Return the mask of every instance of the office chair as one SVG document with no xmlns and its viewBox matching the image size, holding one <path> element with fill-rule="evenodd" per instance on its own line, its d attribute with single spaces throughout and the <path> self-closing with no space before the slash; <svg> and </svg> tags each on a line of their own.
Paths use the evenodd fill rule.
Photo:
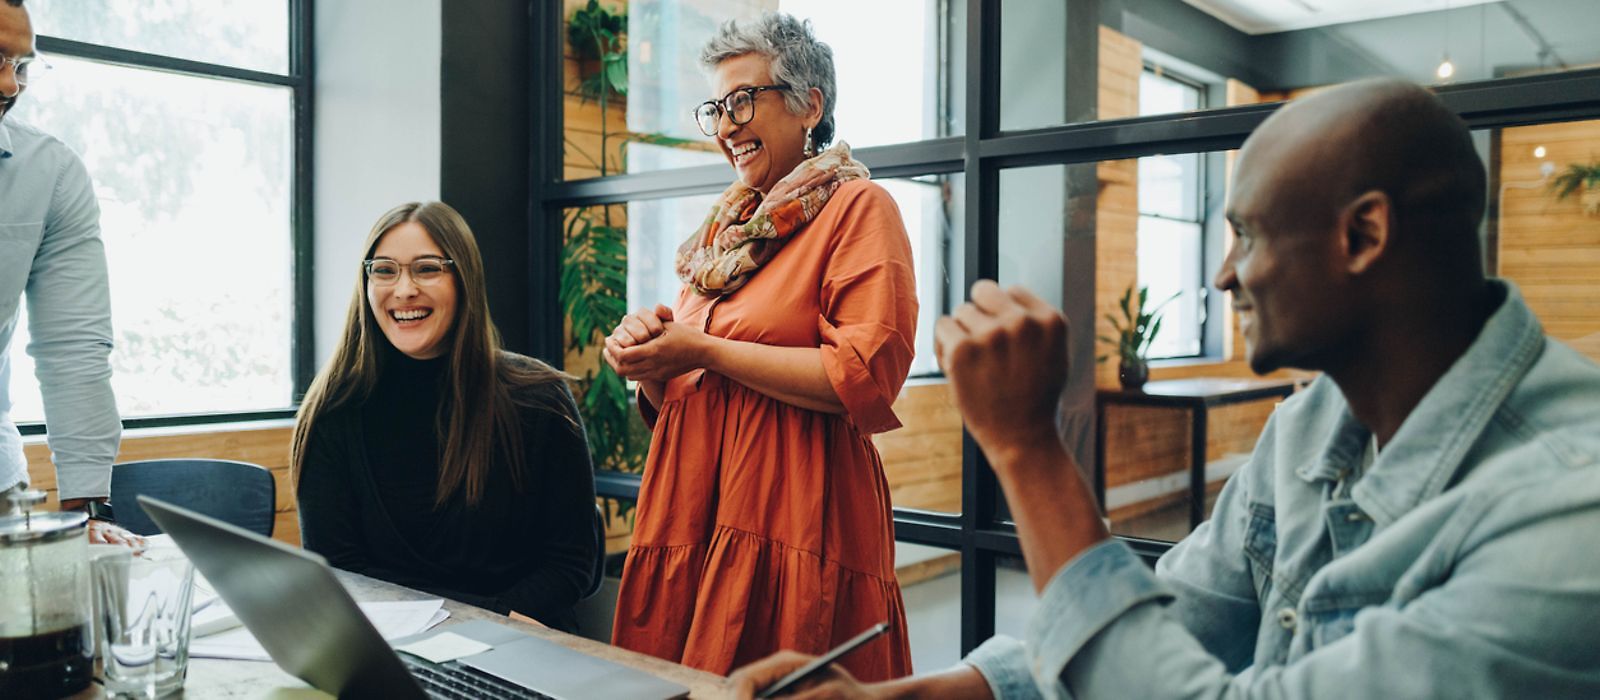
<svg viewBox="0 0 1600 700">
<path fill-rule="evenodd" d="M 270 471 L 257 465 L 230 460 L 187 458 L 136 461 L 113 465 L 111 495 L 118 525 L 138 535 L 152 535 L 162 533 L 160 529 L 139 506 L 136 499 L 139 494 L 146 494 L 227 522 L 268 537 L 272 534 L 275 516 L 275 482 Z"/>
<path fill-rule="evenodd" d="M 595 514 L 594 529 L 596 548 L 595 560 L 592 570 L 592 579 L 588 588 L 582 593 L 580 600 L 592 597 L 600 590 L 604 578 L 606 557 L 605 512 L 598 503 L 594 509 Z"/>
</svg>

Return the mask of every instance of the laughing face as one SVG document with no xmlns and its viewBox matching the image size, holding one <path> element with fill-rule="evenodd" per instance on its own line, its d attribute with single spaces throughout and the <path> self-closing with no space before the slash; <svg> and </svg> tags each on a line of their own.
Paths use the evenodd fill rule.
<svg viewBox="0 0 1600 700">
<path fill-rule="evenodd" d="M 440 357 L 447 352 L 455 322 L 458 294 L 456 277 L 450 271 L 420 285 L 412 273 L 412 262 L 424 258 L 444 259 L 448 257 L 420 223 L 407 220 L 380 236 L 371 258 L 391 260 L 399 263 L 401 272 L 393 284 L 381 285 L 368 276 L 366 290 L 369 306 L 384 334 L 394 347 L 409 357 L 420 360 Z"/>
<path fill-rule="evenodd" d="M 1321 215 L 1314 177 L 1306 174 L 1321 172 L 1306 165 L 1325 157 L 1316 150 L 1317 139 L 1283 137 L 1280 129 L 1261 128 L 1241 152 L 1237 163 L 1228 219 L 1236 235 L 1214 281 L 1219 290 L 1232 293 L 1249 364 L 1256 373 L 1264 374 L 1281 368 L 1326 369 L 1328 357 L 1340 355 L 1336 340 L 1350 327 L 1348 276 L 1338 271 L 1338 228 L 1330 215 Z"/>
<path fill-rule="evenodd" d="M 767 90 L 754 94 L 754 115 L 747 124 L 738 125 L 725 113 L 720 119 L 716 142 L 744 185 L 764 194 L 805 159 L 804 148 L 807 129 L 820 120 L 820 92 L 812 91 L 813 114 L 797 115 L 789 111 L 781 90 Z M 723 61 L 717 65 L 712 81 L 713 99 L 721 99 L 737 89 L 775 84 L 769 59 L 757 54 L 744 54 Z"/>
</svg>

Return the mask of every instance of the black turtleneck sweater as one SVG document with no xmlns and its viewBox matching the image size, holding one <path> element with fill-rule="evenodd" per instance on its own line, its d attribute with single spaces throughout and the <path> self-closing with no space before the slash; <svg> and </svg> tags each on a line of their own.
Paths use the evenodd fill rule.
<svg viewBox="0 0 1600 700">
<path fill-rule="evenodd" d="M 562 418 L 540 408 L 520 407 L 524 464 L 521 491 L 513 485 L 508 461 L 497 455 L 481 502 L 469 507 L 460 491 L 442 506 L 435 506 L 439 467 L 448 358 L 418 361 L 392 350 L 384 356 L 381 377 L 372 395 L 362 402 L 325 412 L 312 428 L 297 494 L 303 546 L 326 557 L 332 565 L 503 613 L 514 610 L 556 628 L 574 630 L 573 606 L 591 581 L 595 550 L 593 478 L 585 438 Z M 576 407 L 565 384 L 559 381 L 518 390 L 523 404 L 562 406 L 576 417 Z M 502 362 L 533 362 L 527 358 L 502 353 Z"/>
</svg>

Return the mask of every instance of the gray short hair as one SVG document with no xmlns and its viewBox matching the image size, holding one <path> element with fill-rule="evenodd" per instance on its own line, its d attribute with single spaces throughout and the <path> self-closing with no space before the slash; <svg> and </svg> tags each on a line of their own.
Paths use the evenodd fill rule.
<svg viewBox="0 0 1600 700">
<path fill-rule="evenodd" d="M 744 22 L 729 19 L 706 44 L 701 53 L 701 66 L 709 72 L 726 60 L 753 52 L 770 60 L 774 80 L 793 88 L 784 92 L 786 105 L 792 113 L 801 114 L 810 108 L 809 93 L 811 88 L 818 88 L 822 95 L 822 117 L 812 132 L 813 141 L 819 150 L 831 142 L 835 134 L 834 108 L 836 99 L 835 69 L 832 48 L 816 38 L 809 20 L 801 21 L 786 13 L 765 13 L 758 18 Z"/>
</svg>

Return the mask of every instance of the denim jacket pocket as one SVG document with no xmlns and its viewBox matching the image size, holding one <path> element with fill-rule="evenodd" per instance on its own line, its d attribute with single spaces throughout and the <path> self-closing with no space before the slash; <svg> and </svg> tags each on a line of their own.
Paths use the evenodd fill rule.
<svg viewBox="0 0 1600 700">
<path fill-rule="evenodd" d="M 1353 632 L 1355 616 L 1363 609 L 1386 604 L 1391 596 L 1387 591 L 1370 592 L 1346 592 L 1335 594 L 1318 594 L 1304 600 L 1302 621 L 1304 632 L 1309 635 L 1310 651 L 1338 641 Z"/>
<path fill-rule="evenodd" d="M 1244 541 L 1244 553 L 1249 561 L 1254 587 L 1257 593 L 1258 601 L 1265 606 L 1272 591 L 1272 584 L 1277 545 L 1277 533 L 1274 510 L 1270 504 L 1251 502 L 1248 507 L 1249 518 Z"/>
</svg>

